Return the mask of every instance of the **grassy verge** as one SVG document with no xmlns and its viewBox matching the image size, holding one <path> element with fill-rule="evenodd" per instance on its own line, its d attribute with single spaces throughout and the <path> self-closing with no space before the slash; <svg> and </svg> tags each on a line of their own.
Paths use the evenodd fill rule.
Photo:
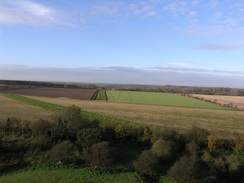
<svg viewBox="0 0 244 183">
<path fill-rule="evenodd" d="M 45 102 L 40 101 L 26 97 L 20 95 L 8 94 L 0 94 L 2 96 L 12 99 L 21 103 L 22 103 L 35 106 L 49 111 L 56 112 L 63 110 L 65 107 L 58 105 Z"/>
<path fill-rule="evenodd" d="M 46 168 L 42 168 L 31 170 L 25 170 L 5 175 L 0 177 L 0 183 L 30 183 L 34 182 L 43 183 L 57 183 L 55 182 L 64 183 L 91 183 L 89 182 L 96 183 L 105 183 L 109 182 L 118 183 L 142 183 L 144 182 L 138 173 L 132 172 L 121 172 L 113 170 L 110 171 L 106 170 L 96 170 L 89 168 L 81 168 L 77 169 L 71 168 L 64 168 L 59 168 L 52 169 Z"/>
</svg>

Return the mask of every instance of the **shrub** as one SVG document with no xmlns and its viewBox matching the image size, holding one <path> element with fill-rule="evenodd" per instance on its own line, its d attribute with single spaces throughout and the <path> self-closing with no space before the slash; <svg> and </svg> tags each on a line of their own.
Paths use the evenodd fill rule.
<svg viewBox="0 0 244 183">
<path fill-rule="evenodd" d="M 10 132 L 14 135 L 19 136 L 22 132 L 21 122 L 18 118 L 12 117 L 10 118 L 8 118 L 6 123 L 5 130 L 6 132 Z"/>
<path fill-rule="evenodd" d="M 209 136 L 208 139 L 208 148 L 210 152 L 212 152 L 216 150 L 217 146 L 217 142 L 216 139 L 217 141 L 216 137 L 212 136 Z"/>
<path fill-rule="evenodd" d="M 74 145 L 69 141 L 64 141 L 56 145 L 50 150 L 46 152 L 46 158 L 52 161 L 57 162 L 63 164 L 71 163 L 74 162 L 75 158 Z"/>
<path fill-rule="evenodd" d="M 150 150 L 145 150 L 147 151 L 143 151 L 137 159 L 137 160 L 133 162 L 133 166 L 135 170 L 142 174 L 147 175 L 153 177 L 157 177 L 159 173 L 160 163 L 159 158 Z"/>
<path fill-rule="evenodd" d="M 238 182 L 239 179 L 243 172 L 244 164 L 243 160 L 238 157 L 239 156 L 233 155 L 229 155 L 231 156 L 223 156 L 218 158 L 214 161 L 213 168 L 214 169 L 213 174 L 221 180 L 226 181 Z"/>
<path fill-rule="evenodd" d="M 95 144 L 88 148 L 84 148 L 82 154 L 82 158 L 88 166 L 90 166 L 94 168 L 98 168 L 107 167 L 113 165 L 113 158 L 111 149 L 109 145 L 109 142 L 103 141 L 103 142 Z"/>
<path fill-rule="evenodd" d="M 41 119 L 36 122 L 31 124 L 30 127 L 33 136 L 42 136 L 47 137 L 51 135 L 51 131 L 52 125 L 49 121 Z M 29 125 L 28 123 L 25 125 Z"/>
<path fill-rule="evenodd" d="M 196 126 L 193 126 L 190 131 L 189 133 L 189 137 L 190 139 L 188 140 L 195 142 L 198 146 L 200 148 L 204 147 L 207 143 L 207 137 L 210 135 L 209 131 L 208 131 L 205 129 L 200 128 Z"/>
<path fill-rule="evenodd" d="M 98 128 L 90 128 L 86 129 L 80 129 L 77 133 L 76 135 L 77 139 L 76 143 L 79 147 L 80 148 L 85 148 L 91 146 L 91 145 L 102 141 L 102 129 Z"/>
<path fill-rule="evenodd" d="M 168 172 L 168 176 L 169 178 L 174 180 L 178 182 L 182 182 L 193 183 L 199 182 L 198 179 L 200 177 L 198 169 L 198 166 L 196 162 L 193 158 L 188 156 L 184 156 L 174 163 L 174 165 L 172 166 Z"/>
<path fill-rule="evenodd" d="M 147 144 L 151 143 L 152 133 L 151 129 L 148 127 L 144 127 L 143 130 L 143 132 L 140 138 L 140 142 L 145 143 L 143 144 Z"/>
<path fill-rule="evenodd" d="M 60 112 L 55 115 L 54 114 L 55 132 L 56 138 L 67 139 L 75 140 L 76 135 L 76 131 L 82 128 L 84 124 L 84 122 L 81 115 L 81 111 L 80 108 L 74 105 L 73 105 L 66 108 Z"/>
<path fill-rule="evenodd" d="M 171 141 L 167 141 L 162 139 L 155 141 L 152 147 L 152 151 L 156 156 L 165 161 L 171 161 L 175 156 L 175 149 L 174 145 Z"/>
<path fill-rule="evenodd" d="M 233 149 L 236 154 L 240 153 L 244 151 L 244 142 L 240 137 L 236 137 L 234 140 L 234 145 Z"/>
<path fill-rule="evenodd" d="M 126 130 L 126 129 L 125 125 L 119 125 L 121 124 L 117 125 L 118 126 L 114 129 L 115 131 L 115 136 L 117 139 L 124 140 L 129 136 L 129 134 Z"/>
</svg>

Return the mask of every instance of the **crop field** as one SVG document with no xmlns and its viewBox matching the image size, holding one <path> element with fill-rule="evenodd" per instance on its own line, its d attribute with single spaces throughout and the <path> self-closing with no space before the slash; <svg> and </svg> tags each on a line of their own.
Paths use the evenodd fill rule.
<svg viewBox="0 0 244 183">
<path fill-rule="evenodd" d="M 196 97 L 202 98 L 207 100 L 211 100 L 213 102 L 217 102 L 223 105 L 225 104 L 226 105 L 230 104 L 237 107 L 239 109 L 240 109 L 244 110 L 244 96 L 231 96 L 215 95 L 205 95 L 191 94 L 191 96 Z"/>
<path fill-rule="evenodd" d="M 42 109 L 41 109 L 38 107 L 33 106 L 25 104 L 12 100 L 0 95 L 0 120 L 5 122 L 8 117 L 15 117 L 20 118 L 26 120 L 35 120 L 41 118 L 45 118 L 49 117 L 52 113 L 52 112 Z"/>
<path fill-rule="evenodd" d="M 172 94 L 167 93 L 151 92 L 146 92 L 128 91 L 124 91 L 106 90 L 108 101 L 112 102 L 129 103 L 142 104 L 161 105 L 168 106 L 189 107 L 201 108 L 218 109 L 228 109 L 221 106 L 206 102 L 200 101 L 190 98 Z"/>
<path fill-rule="evenodd" d="M 189 129 L 194 125 L 207 129 L 216 135 L 221 136 L 227 138 L 231 138 L 237 135 L 238 133 L 244 136 L 244 112 L 242 111 L 212 109 L 194 108 L 174 107 L 170 106 L 142 105 L 142 104 L 117 103 L 102 101 L 90 101 L 69 99 L 38 97 L 28 96 L 37 100 L 51 103 L 63 106 L 67 106 L 74 105 L 79 106 L 82 110 L 113 117 L 124 120 L 136 122 L 145 125 L 152 125 L 160 127 L 171 128 L 177 129 L 183 132 Z"/>
<path fill-rule="evenodd" d="M 97 90 L 93 97 L 92 96 L 92 100 L 108 100 L 106 92 L 106 90 Z"/>
<path fill-rule="evenodd" d="M 90 100 L 96 91 L 96 89 L 79 89 L 61 88 L 54 88 L 44 87 L 42 88 L 34 88 L 24 89 L 6 90 L 1 90 L 0 93 L 17 94 L 23 95 L 38 96 L 48 97 L 55 98 L 67 98 L 85 100 Z"/>
</svg>

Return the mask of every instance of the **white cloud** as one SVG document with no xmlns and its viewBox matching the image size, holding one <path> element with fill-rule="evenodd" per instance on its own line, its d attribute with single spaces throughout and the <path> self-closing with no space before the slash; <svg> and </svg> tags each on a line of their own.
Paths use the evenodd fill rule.
<svg viewBox="0 0 244 183">
<path fill-rule="evenodd" d="M 18 24 L 37 25 L 42 26 L 59 24 L 60 25 L 68 25 L 60 19 L 59 19 L 57 10 L 54 9 L 41 4 L 30 1 L 23 0 L 21 1 L 8 1 L 0 2 L 0 23 L 11 24 Z"/>
<path fill-rule="evenodd" d="M 223 12 L 218 11 L 218 12 L 215 13 L 215 17 L 220 18 L 223 16 Z"/>
<path fill-rule="evenodd" d="M 174 13 L 186 13 L 187 9 L 187 3 L 184 1 L 177 1 L 170 4 L 168 4 L 163 8 L 166 10 L 168 10 Z"/>
<path fill-rule="evenodd" d="M 115 3 L 110 3 L 106 2 L 106 3 L 95 5 L 91 7 L 91 9 L 90 13 L 93 15 L 114 15 L 118 13 L 120 9 L 122 4 L 118 2 L 119 3 L 113 2 Z"/>
<path fill-rule="evenodd" d="M 244 42 L 237 42 L 233 43 L 225 43 L 211 44 L 207 44 L 199 46 L 200 49 L 209 50 L 231 50 L 244 49 Z"/>
<path fill-rule="evenodd" d="M 191 11 L 190 13 L 189 11 L 189 16 L 191 16 L 192 17 L 197 15 L 197 12 L 195 11 Z"/>
</svg>

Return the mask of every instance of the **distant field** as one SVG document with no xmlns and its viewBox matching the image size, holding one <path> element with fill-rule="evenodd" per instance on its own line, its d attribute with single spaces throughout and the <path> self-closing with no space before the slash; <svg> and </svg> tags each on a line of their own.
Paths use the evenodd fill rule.
<svg viewBox="0 0 244 183">
<path fill-rule="evenodd" d="M 9 117 L 15 117 L 20 118 L 26 120 L 36 120 L 40 118 L 45 118 L 49 117 L 52 113 L 52 112 L 41 109 L 37 107 L 25 104 L 20 103 L 10 99 L 4 97 L 0 95 L 0 120 L 6 121 L 5 120 Z"/>
<path fill-rule="evenodd" d="M 113 102 L 129 103 L 142 104 L 161 105 L 168 106 L 189 107 L 201 108 L 218 109 L 228 109 L 221 106 L 206 102 L 200 101 L 190 98 L 172 94 L 167 93 L 151 92 L 146 92 L 128 91 L 124 91 L 106 90 L 108 101 Z"/>
<path fill-rule="evenodd" d="M 215 95 L 206 95 L 191 94 L 193 97 L 197 97 L 202 98 L 208 100 L 210 100 L 214 102 L 214 101 L 219 103 L 222 104 L 227 104 L 225 105 L 232 104 L 234 106 L 235 106 L 239 109 L 244 109 L 244 96 L 231 96 Z"/>
<path fill-rule="evenodd" d="M 152 125 L 169 128 L 174 128 L 179 130 L 183 132 L 188 129 L 195 125 L 200 127 L 205 128 L 212 132 L 217 136 L 232 137 L 239 133 L 244 137 L 244 111 L 225 110 L 221 110 L 197 108 L 189 108 L 179 107 L 165 106 L 147 105 L 139 104 L 119 103 L 115 103 L 103 101 L 91 101 L 68 99 L 37 97 L 30 97 L 38 100 L 60 105 L 65 106 L 75 105 L 79 106 L 83 110 L 98 113 L 104 115 L 118 118 L 130 121 L 141 123 L 147 125 Z"/>
<path fill-rule="evenodd" d="M 91 98 L 94 94 L 96 90 L 97 89 L 79 89 L 61 88 L 57 88 L 44 87 L 40 88 L 34 88 L 24 89 L 6 90 L 0 90 L 0 93 L 18 94 L 22 95 L 39 96 L 55 98 L 67 98 L 85 100 L 90 100 Z"/>
</svg>

